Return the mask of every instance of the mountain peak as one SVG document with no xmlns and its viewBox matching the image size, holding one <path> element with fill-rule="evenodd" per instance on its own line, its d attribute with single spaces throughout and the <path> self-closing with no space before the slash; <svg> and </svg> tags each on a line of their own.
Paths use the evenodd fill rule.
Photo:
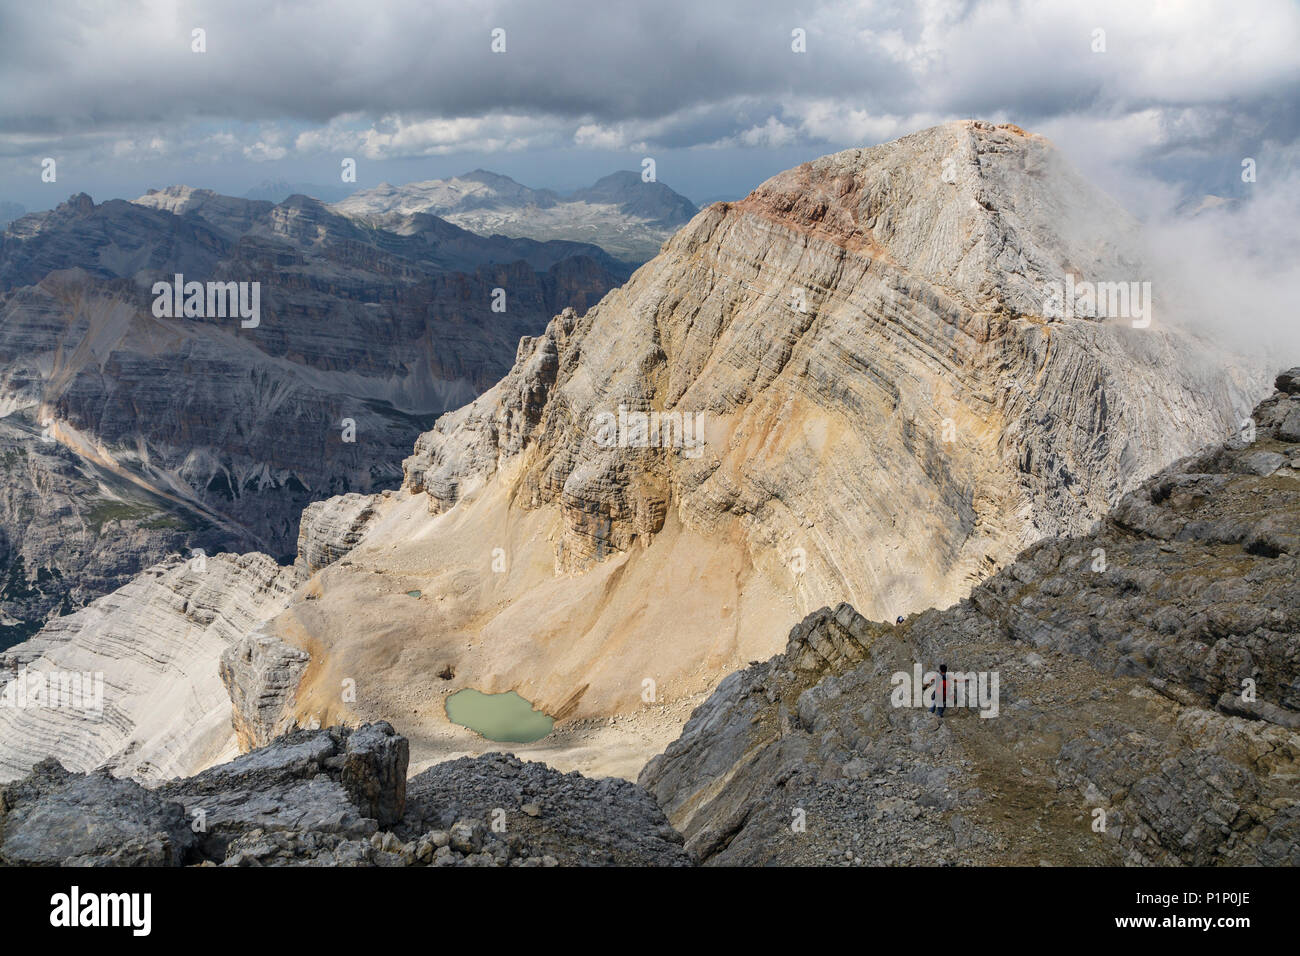
<svg viewBox="0 0 1300 956">
<path fill-rule="evenodd" d="M 1260 393 L 1263 377 L 1249 362 L 1230 369 L 1174 326 L 1135 330 L 1129 322 L 1046 318 L 1042 284 L 1071 274 L 1100 279 L 1142 277 L 1128 255 L 1131 219 L 1071 170 L 1045 140 L 990 125 L 954 124 L 873 148 L 842 151 L 775 176 L 743 201 L 702 210 L 623 286 L 582 317 L 561 314 L 540 337 L 524 341 L 513 371 L 476 402 L 438 421 L 404 464 L 405 488 L 454 520 L 416 525 L 366 552 L 369 568 L 335 568 L 330 578 L 339 626 L 326 623 L 311 638 L 335 664 L 323 687 L 359 666 L 348 613 L 369 595 L 376 569 L 399 575 L 432 549 L 447 556 L 439 581 L 472 573 L 476 544 L 503 526 L 543 529 L 511 555 L 511 578 L 457 610 L 463 625 L 453 636 L 423 637 L 418 612 L 383 623 L 404 647 L 439 648 L 469 685 L 526 686 L 537 708 L 584 718 L 619 712 L 635 674 L 652 674 L 684 696 L 722 677 L 725 670 L 780 649 L 757 638 L 763 621 L 847 600 L 876 620 L 956 601 L 1031 540 L 1084 531 L 1146 475 L 1231 430 Z"/>
<path fill-rule="evenodd" d="M 698 211 L 694 204 L 663 183 L 643 180 L 641 173 L 629 170 L 620 170 L 603 177 L 590 187 L 570 193 L 569 199 L 599 204 L 614 204 L 627 214 L 641 217 L 666 227 L 682 225 Z"/>
<path fill-rule="evenodd" d="M 454 178 L 463 181 L 470 181 L 490 184 L 509 185 L 527 189 L 511 177 L 480 168 L 477 168 Z"/>
<path fill-rule="evenodd" d="M 634 170 L 618 170 L 598 179 L 591 189 L 605 185 L 636 186 L 642 183 L 642 175 Z"/>
<path fill-rule="evenodd" d="M 80 192 L 69 197 L 67 201 L 61 204 L 60 207 L 79 214 L 88 214 L 94 210 L 96 205 L 91 196 L 84 192 Z"/>
<path fill-rule="evenodd" d="M 1069 273 L 1095 280 L 1130 280 L 1150 275 L 1142 264 L 1137 222 L 1107 196 L 1082 178 L 1047 140 L 1007 124 L 961 121 L 927 129 L 875 147 L 843 149 L 771 177 L 734 206 L 848 248 L 863 249 L 957 293 L 973 308 L 1004 307 L 1026 314 L 1044 314 L 1044 289 Z"/>
</svg>

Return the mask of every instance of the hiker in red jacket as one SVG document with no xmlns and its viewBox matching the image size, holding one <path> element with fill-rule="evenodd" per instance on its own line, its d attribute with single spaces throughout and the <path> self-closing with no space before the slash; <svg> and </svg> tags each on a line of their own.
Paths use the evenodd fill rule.
<svg viewBox="0 0 1300 956">
<path fill-rule="evenodd" d="M 937 678 L 924 686 L 927 690 L 930 685 L 937 685 L 935 703 L 928 709 L 932 713 L 936 713 L 941 718 L 943 717 L 946 703 L 948 699 L 948 679 L 946 673 L 946 664 L 940 664 Z"/>
</svg>

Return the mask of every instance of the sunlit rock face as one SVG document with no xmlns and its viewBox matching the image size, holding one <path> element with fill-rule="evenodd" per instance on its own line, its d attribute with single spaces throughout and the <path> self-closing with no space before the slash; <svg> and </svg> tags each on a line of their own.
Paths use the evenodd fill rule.
<svg viewBox="0 0 1300 956">
<path fill-rule="evenodd" d="M 963 123 L 926 131 L 885 146 L 840 153 L 780 174 L 741 202 L 705 209 L 656 259 L 584 317 L 561 315 L 542 336 L 524 342 L 514 369 L 501 384 L 421 437 L 405 466 L 407 488 L 427 495 L 432 512 L 444 512 L 510 462 L 518 507 L 554 507 L 562 519 L 555 552 L 557 567 L 574 572 L 653 540 L 670 512 L 691 529 L 742 543 L 756 570 L 800 605 L 846 595 L 877 616 L 957 598 L 1029 539 L 1084 529 L 1149 472 L 1211 439 L 1229 434 L 1266 382 L 1262 373 L 1214 368 L 1200 344 L 1166 324 L 1138 329 L 1128 320 L 1046 318 L 1043 301 L 1067 273 L 1082 281 L 1139 280 L 1144 274 L 1136 227 L 1124 212 L 1073 173 L 1047 142 L 1012 128 Z M 600 423 L 653 411 L 647 430 L 617 426 L 617 439 L 601 435 Z"/>
<path fill-rule="evenodd" d="M 0 780 L 17 778 L 46 756 L 56 756 L 66 768 L 85 772 L 106 764 L 116 773 L 156 783 L 237 754 L 231 719 L 231 699 L 218 673 L 222 652 L 286 605 L 301 577 L 295 567 L 282 567 L 263 554 L 225 555 L 196 560 L 173 560 L 151 567 L 111 594 L 74 613 L 52 620 L 33 638 L 0 655 L 0 682 L 56 680 L 63 675 L 101 675 L 103 688 L 99 709 L 77 699 L 33 701 L 0 708 Z M 4 687 L 16 702 L 16 692 Z"/>
<path fill-rule="evenodd" d="M 777 650 L 772 620 L 794 621 L 820 606 L 846 600 L 877 621 L 959 599 L 1028 543 L 1044 536 L 1085 531 L 1140 480 L 1182 455 L 1231 434 L 1269 385 L 1265 371 L 1229 360 L 1177 328 L 1176 316 L 1100 315 L 1059 316 L 1064 283 L 1149 282 L 1135 222 L 1074 172 L 1047 141 L 1012 127 L 958 122 L 881 146 L 835 154 L 778 175 L 740 202 L 706 208 L 627 283 L 583 316 L 562 313 L 538 336 L 522 341 L 513 371 L 475 402 L 443 417 L 405 463 L 405 491 L 424 501 L 432 519 L 419 522 L 399 496 L 383 507 L 348 562 L 322 572 L 323 598 L 296 619 L 322 651 L 329 679 L 363 669 L 374 648 L 337 626 L 382 573 L 444 597 L 434 609 L 385 602 L 381 643 L 454 663 L 457 681 L 487 692 L 514 689 L 548 713 L 585 717 L 638 710 L 645 680 L 682 695 L 711 686 L 730 667 Z M 382 689 L 364 713 L 382 714 Z"/>
<path fill-rule="evenodd" d="M 420 436 L 390 494 L 336 499 L 309 512 L 291 594 L 265 603 L 243 631 L 259 637 L 250 657 L 227 664 L 250 742 L 287 725 L 392 719 L 411 740 L 412 762 L 427 763 L 473 748 L 446 720 L 444 697 L 467 686 L 488 694 L 514 690 L 565 729 L 596 718 L 609 728 L 600 745 L 548 742 L 544 759 L 563 769 L 630 775 L 681 729 L 672 707 L 709 691 L 730 671 L 779 651 L 787 628 L 817 608 L 847 600 L 871 621 L 958 600 L 1035 539 L 1087 530 L 1127 491 L 1178 457 L 1231 434 L 1268 387 L 1268 376 L 1180 332 L 1155 299 L 1154 320 L 1062 310 L 1059 290 L 1085 283 L 1149 281 L 1133 221 L 1070 169 L 1049 143 L 1015 128 L 958 122 L 871 149 L 843 151 L 776 176 L 740 202 L 705 208 L 658 255 L 586 312 L 564 309 L 541 332 L 518 339 L 513 366 L 498 383 Z M 313 208 L 296 215 L 292 199 L 275 215 L 305 235 Z M 206 692 L 221 693 L 215 662 L 200 679 Z M 607 720 L 629 718 L 626 733 Z"/>
</svg>

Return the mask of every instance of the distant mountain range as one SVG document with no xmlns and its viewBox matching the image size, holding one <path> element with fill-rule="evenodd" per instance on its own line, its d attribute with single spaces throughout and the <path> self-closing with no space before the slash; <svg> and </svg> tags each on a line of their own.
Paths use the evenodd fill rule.
<svg viewBox="0 0 1300 956">
<path fill-rule="evenodd" d="M 173 185 L 130 202 L 77 195 L 55 209 L 18 218 L 0 240 L 0 648 L 31 633 L 50 615 L 75 609 L 173 551 L 261 549 L 280 559 L 294 551 L 302 509 L 314 499 L 397 484 L 401 459 L 438 414 L 471 400 L 510 369 L 521 337 L 541 333 L 550 317 L 569 305 L 583 311 L 626 277 L 629 269 L 594 245 L 477 235 L 428 214 L 391 217 L 390 230 L 364 226 L 301 194 L 277 204 Z M 246 329 L 237 318 L 156 316 L 151 286 L 178 273 L 188 280 L 260 283 L 260 324 Z M 504 311 L 492 310 L 494 289 L 504 290 Z M 355 442 L 344 438 L 344 419 L 354 422 Z"/>
<path fill-rule="evenodd" d="M 293 195 L 305 195 L 327 203 L 342 200 L 355 191 L 355 186 L 314 184 L 310 183 L 293 183 L 283 180 L 263 180 L 259 185 L 243 194 L 244 199 L 269 201 L 275 203 L 281 202 Z"/>
<path fill-rule="evenodd" d="M 606 176 L 590 186 L 567 193 L 527 187 L 504 175 L 480 169 L 459 176 L 395 186 L 387 183 L 361 191 L 343 184 L 332 185 L 267 179 L 238 197 L 225 196 L 208 190 L 187 188 L 186 209 L 201 201 L 210 215 L 221 202 L 233 210 L 233 203 L 245 200 L 276 204 L 298 195 L 333 205 L 334 211 L 353 218 L 372 220 L 383 229 L 396 217 L 418 214 L 435 215 L 469 231 L 487 237 L 495 235 L 544 241 L 561 240 L 592 243 L 626 264 L 639 265 L 657 254 L 663 242 L 699 211 L 691 201 L 660 182 L 644 182 L 637 171 L 619 171 Z M 18 203 L 0 201 L 0 228 L 23 216 L 27 209 Z M 175 211 L 176 197 L 163 196 L 153 203 Z M 148 196 L 159 196 L 159 190 L 150 190 Z"/>
<path fill-rule="evenodd" d="M 0 228 L 2 228 L 12 221 L 22 216 L 26 211 L 24 206 L 15 202 L 0 201 Z"/>
<path fill-rule="evenodd" d="M 662 243 L 698 211 L 693 203 L 661 182 L 644 182 L 638 172 L 620 171 L 607 175 L 591 186 L 565 195 L 546 189 L 533 189 L 502 175 L 479 169 L 461 176 L 395 186 L 386 183 L 353 194 L 334 204 L 335 210 L 349 216 L 383 222 L 390 216 L 429 212 L 481 235 L 500 235 L 544 240 L 561 239 L 590 242 L 628 263 L 640 264 L 657 254 Z"/>
</svg>

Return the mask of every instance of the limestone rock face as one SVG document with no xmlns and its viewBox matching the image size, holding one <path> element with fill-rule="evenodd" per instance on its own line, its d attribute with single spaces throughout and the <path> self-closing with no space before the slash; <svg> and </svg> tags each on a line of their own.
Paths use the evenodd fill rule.
<svg viewBox="0 0 1300 956">
<path fill-rule="evenodd" d="M 357 543 L 367 523 L 374 515 L 375 496 L 351 494 L 313 503 L 304 510 L 300 524 L 298 544 L 298 561 L 311 574 L 341 558 Z"/>
<path fill-rule="evenodd" d="M 801 863 L 1018 863 L 1184 865 L 1300 864 L 1300 803 L 1293 783 L 1300 756 L 1300 449 L 1279 427 L 1300 403 L 1289 372 L 1278 378 L 1279 392 L 1255 409 L 1253 435 L 1185 458 L 1139 486 L 1092 535 L 1040 540 L 957 606 L 923 613 L 898 626 L 867 622 L 847 605 L 819 610 L 793 629 L 784 654 L 729 676 L 691 718 L 679 739 L 648 764 L 640 776 L 698 861 L 722 864 Z M 991 707 L 958 704 L 937 717 L 911 690 L 943 661 L 951 674 L 998 675 Z M 796 816 L 807 821 L 804 832 L 791 830 Z"/>
<path fill-rule="evenodd" d="M 151 782 L 194 771 L 237 753 L 231 721 L 231 698 L 219 672 L 222 653 L 255 631 L 258 625 L 287 605 L 292 591 L 302 581 L 302 572 L 257 553 L 240 556 L 223 554 L 188 560 L 174 559 L 149 568 L 120 589 L 67 616 L 56 618 L 32 639 L 0 655 L 0 692 L 17 701 L 18 688 L 47 684 L 69 674 L 101 681 L 103 706 L 95 708 L 75 699 L 55 706 L 28 698 L 23 706 L 0 706 L 0 781 L 18 778 L 39 760 L 52 755 L 69 769 L 83 772 L 107 765 L 115 772 Z"/>
<path fill-rule="evenodd" d="M 33 707 L 0 709 L 0 725 L 7 733 L 0 745 L 0 780 L 16 778 L 42 756 L 54 755 L 72 769 L 87 770 L 104 763 L 147 781 L 194 772 L 236 752 L 264 746 L 296 725 L 295 695 L 310 654 L 266 632 L 265 625 L 289 605 L 292 596 L 318 569 L 346 555 L 373 514 L 374 497 L 351 494 L 308 506 L 302 518 L 297 563 L 285 568 L 263 554 L 197 556 L 163 562 L 79 613 L 55 619 L 33 638 L 0 655 L 3 681 L 46 674 L 100 674 L 103 679 L 106 703 L 102 714 L 73 709 Z"/>
<path fill-rule="evenodd" d="M 301 195 L 275 205 L 174 186 L 131 201 L 95 203 L 82 193 L 52 211 L 20 217 L 0 236 L 0 616 L 0 647 L 24 639 L 51 616 L 83 606 L 171 553 L 261 550 L 283 560 L 293 554 L 305 505 L 333 495 L 371 492 L 398 483 L 400 459 L 438 415 L 473 398 L 508 370 L 520 336 L 540 332 L 548 317 L 568 305 L 584 309 L 627 275 L 627 268 L 593 245 L 478 236 L 429 215 L 408 217 L 390 231 L 360 225 Z M 156 317 L 153 285 L 179 275 L 186 281 L 259 283 L 260 322 L 244 328 L 240 317 Z M 497 288 L 505 311 L 492 309 Z"/>
<path fill-rule="evenodd" d="M 1068 171 L 1048 145 L 1012 131 L 959 123 L 880 147 L 837 154 L 774 178 L 741 203 L 711 207 L 675 238 L 661 258 L 580 321 L 570 314 L 554 320 L 544 336 L 522 342 L 515 368 L 501 384 L 421 438 L 405 468 L 407 488 L 428 493 L 433 511 L 444 510 L 504 461 L 535 444 L 532 466 L 518 480 L 525 505 L 558 503 L 568 525 L 557 553 L 560 566 L 579 570 L 658 531 L 670 502 L 686 522 L 707 529 L 739 515 L 756 551 L 806 550 L 805 589 L 845 588 L 875 612 L 934 596 L 953 598 L 1026 539 L 1084 528 L 1145 474 L 1211 438 L 1232 432 L 1253 382 L 1191 371 L 1197 348 L 1176 334 L 1087 321 L 1043 320 L 1044 289 L 1070 271 L 1096 277 L 1142 274 L 1128 217 Z M 703 449 L 601 447 L 597 416 L 620 409 L 703 416 Z M 881 551 L 911 570 L 912 583 L 888 581 Z M 936 171 L 953 156 L 959 160 L 955 182 L 943 183 Z M 832 556 L 824 530 L 851 533 Z"/>
<path fill-rule="evenodd" d="M 33 706 L 0 709 L 0 725 L 7 733 L 0 745 L 0 780 L 18 777 L 39 758 L 53 754 L 71 769 L 86 770 L 104 764 L 147 781 L 194 772 L 238 751 L 264 746 L 296 725 L 295 693 L 309 661 L 309 653 L 266 632 L 265 625 L 289 605 L 292 596 L 318 569 L 346 555 L 373 514 L 374 497 L 352 494 L 314 504 L 304 511 L 297 563 L 285 568 L 263 554 L 197 556 L 167 561 L 137 576 L 127 585 L 80 612 L 54 620 L 30 640 L 0 655 L 3 681 L 32 680 L 43 675 L 85 674 L 102 676 L 105 701 L 103 712 Z"/>
<path fill-rule="evenodd" d="M 264 633 L 253 633 L 225 647 L 219 662 L 219 677 L 229 695 L 232 706 L 231 720 L 240 751 L 246 751 L 265 745 L 295 724 L 291 711 L 296 689 L 309 661 L 307 653 Z"/>
<path fill-rule="evenodd" d="M 562 313 L 539 336 L 522 340 L 514 368 L 499 384 L 422 435 L 404 466 L 404 490 L 426 499 L 434 522 L 377 524 L 357 549 L 374 570 L 422 572 L 414 541 L 447 554 L 439 580 L 455 588 L 463 611 L 445 625 L 451 650 L 482 635 L 502 649 L 497 655 L 457 652 L 461 672 L 558 710 L 577 695 L 576 716 L 638 708 L 632 688 L 646 678 L 684 690 L 700 688 L 699 667 L 713 674 L 776 649 L 757 635 L 776 614 L 791 620 L 844 599 L 875 620 L 954 602 L 1036 538 L 1086 531 L 1125 493 L 1161 466 L 1232 433 L 1267 389 L 1267 375 L 1252 362 L 1229 365 L 1160 310 L 1160 282 L 1153 281 L 1153 323 L 1082 313 L 1058 319 L 1052 296 L 1067 284 L 1148 280 L 1137 226 L 1072 170 L 1048 142 L 1011 127 L 956 122 L 871 149 L 841 152 L 780 174 L 741 202 L 704 209 L 628 282 L 583 316 Z M 363 569 L 334 567 L 331 583 L 359 595 L 372 579 Z M 485 575 L 493 545 L 507 554 L 505 573 Z M 566 662 L 563 674 L 535 665 L 538 655 Z M 385 554 L 402 550 L 403 528 L 411 529 L 410 561 Z"/>
</svg>

